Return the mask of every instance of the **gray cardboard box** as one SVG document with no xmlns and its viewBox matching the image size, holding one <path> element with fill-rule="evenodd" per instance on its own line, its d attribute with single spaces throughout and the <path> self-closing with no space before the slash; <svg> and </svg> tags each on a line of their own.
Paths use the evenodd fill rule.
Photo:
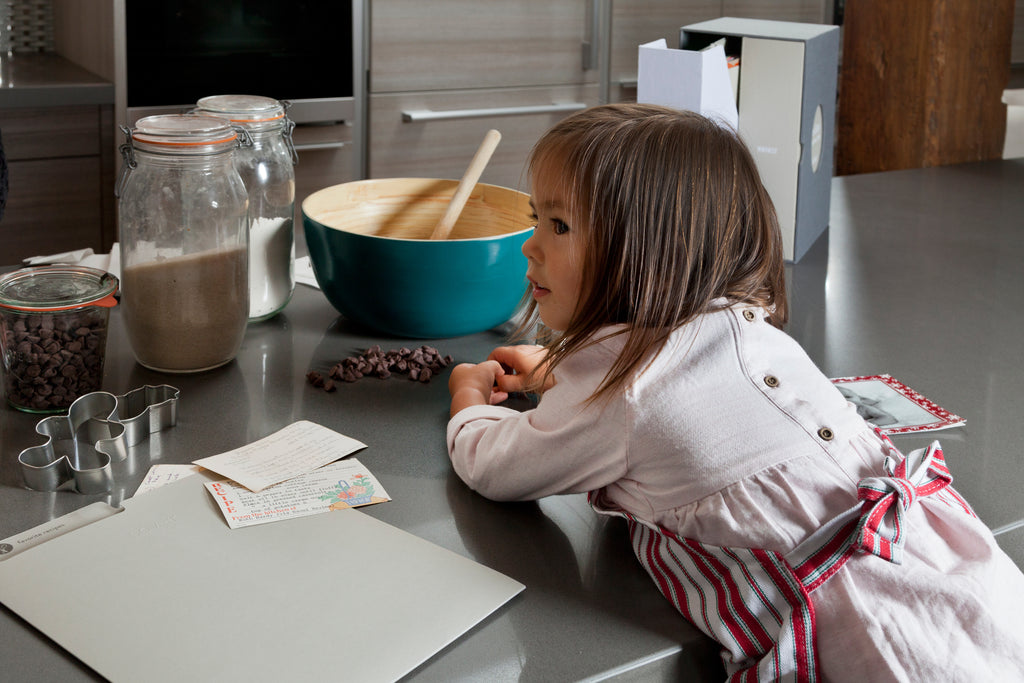
<svg viewBox="0 0 1024 683">
<path fill-rule="evenodd" d="M 839 26 L 725 17 L 685 26 L 680 29 L 680 50 L 700 50 L 717 40 L 725 38 L 727 55 L 738 55 L 740 59 L 737 99 L 739 133 L 750 148 L 759 168 L 763 182 L 774 202 L 782 232 L 786 259 L 796 263 L 828 227 L 835 132 L 836 101 L 839 49 Z"/>
</svg>

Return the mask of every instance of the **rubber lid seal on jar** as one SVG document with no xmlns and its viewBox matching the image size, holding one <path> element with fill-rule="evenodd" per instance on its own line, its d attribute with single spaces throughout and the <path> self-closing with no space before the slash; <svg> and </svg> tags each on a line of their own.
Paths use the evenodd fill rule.
<svg viewBox="0 0 1024 683">
<path fill-rule="evenodd" d="M 279 101 L 269 97 L 249 95 L 216 95 L 202 98 L 197 102 L 198 113 L 206 113 L 226 118 L 235 123 L 243 124 L 283 122 L 285 118 L 285 106 Z"/>
<path fill-rule="evenodd" d="M 131 136 L 135 143 L 153 146 L 158 149 L 180 153 L 211 151 L 218 151 L 222 148 L 231 149 L 237 146 L 238 134 L 228 121 L 219 117 L 194 114 L 168 114 L 145 117 L 138 121 Z"/>
<path fill-rule="evenodd" d="M 99 269 L 72 265 L 50 265 L 24 268 L 0 277 L 0 308 L 31 312 L 47 312 L 69 310 L 89 306 L 112 307 L 117 305 L 118 278 L 112 274 Z"/>
</svg>

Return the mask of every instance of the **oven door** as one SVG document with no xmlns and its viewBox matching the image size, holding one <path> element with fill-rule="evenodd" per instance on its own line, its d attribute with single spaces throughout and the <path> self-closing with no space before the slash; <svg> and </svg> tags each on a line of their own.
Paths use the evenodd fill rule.
<svg viewBox="0 0 1024 683">
<path fill-rule="evenodd" d="M 353 97 L 352 1 L 337 0 L 207 0 L 125 0 L 126 102 L 128 108 L 193 104 L 201 97 L 219 94 L 257 94 L 284 100 L 316 100 Z"/>
<path fill-rule="evenodd" d="M 115 0 L 116 49 L 124 55 L 117 73 L 118 124 L 129 126 L 148 115 L 189 111 L 201 97 L 220 94 L 246 94 L 266 96 L 292 103 L 287 114 L 298 126 L 294 137 L 301 157 L 331 157 L 327 166 L 333 175 L 341 168 L 352 169 L 351 177 L 364 177 L 366 164 L 364 40 L 368 0 Z"/>
</svg>

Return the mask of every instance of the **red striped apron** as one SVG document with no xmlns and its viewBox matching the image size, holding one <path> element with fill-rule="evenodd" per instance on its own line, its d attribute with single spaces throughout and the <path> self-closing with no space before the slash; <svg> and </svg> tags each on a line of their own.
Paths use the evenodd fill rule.
<svg viewBox="0 0 1024 683">
<path fill-rule="evenodd" d="M 722 658 L 732 681 L 816 681 L 821 679 L 816 645 L 814 608 L 809 595 L 837 572 L 856 553 L 870 553 L 900 565 L 905 537 L 904 523 L 907 512 L 916 499 L 930 495 L 975 517 L 968 503 L 949 485 L 952 480 L 937 442 L 903 457 L 886 438 L 885 477 L 864 478 L 858 485 L 858 504 L 830 521 L 787 554 L 757 549 L 719 547 L 680 537 L 664 527 L 654 526 L 624 511 L 600 509 L 592 492 L 590 502 L 598 512 L 626 517 L 635 553 L 658 587 L 687 620 L 723 646 Z"/>
</svg>

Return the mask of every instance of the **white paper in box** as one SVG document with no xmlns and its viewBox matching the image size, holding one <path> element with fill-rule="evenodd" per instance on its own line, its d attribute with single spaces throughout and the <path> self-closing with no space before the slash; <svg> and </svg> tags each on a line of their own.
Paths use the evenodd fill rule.
<svg viewBox="0 0 1024 683">
<path fill-rule="evenodd" d="M 669 49 L 665 40 L 661 39 L 640 46 L 638 57 L 638 79 L 637 102 L 662 105 L 684 110 L 695 111 L 720 121 L 735 129 L 738 123 L 736 103 L 728 72 L 728 66 L 724 47 L 719 45 L 700 51 Z"/>
</svg>

